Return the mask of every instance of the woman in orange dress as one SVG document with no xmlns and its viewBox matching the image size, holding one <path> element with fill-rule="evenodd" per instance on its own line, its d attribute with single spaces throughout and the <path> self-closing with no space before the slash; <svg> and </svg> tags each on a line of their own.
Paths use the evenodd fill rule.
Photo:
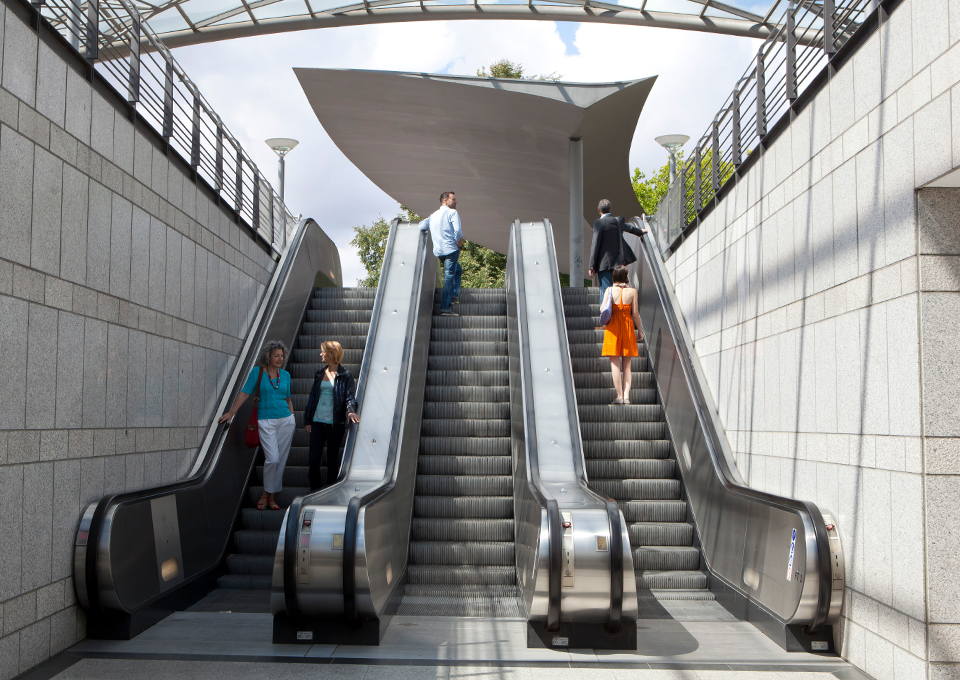
<svg viewBox="0 0 960 680">
<path fill-rule="evenodd" d="M 631 359 L 639 355 L 636 329 L 640 329 L 640 321 L 638 311 L 638 294 L 636 289 L 630 287 L 627 268 L 621 265 L 615 268 L 612 275 L 613 285 L 606 290 L 606 295 L 612 296 L 612 315 L 605 329 L 601 355 L 610 359 L 612 377 L 617 396 L 613 404 L 629 404 L 631 384 Z"/>
</svg>

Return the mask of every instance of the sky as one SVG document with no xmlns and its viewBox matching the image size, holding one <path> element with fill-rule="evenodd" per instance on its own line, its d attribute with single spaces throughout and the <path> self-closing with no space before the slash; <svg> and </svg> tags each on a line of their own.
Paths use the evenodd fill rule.
<svg viewBox="0 0 960 680">
<path fill-rule="evenodd" d="M 661 134 L 686 134 L 693 138 L 687 148 L 700 138 L 759 48 L 758 40 L 675 30 L 628 26 L 527 21 L 460 21 L 452 22 L 419 22 L 322 29 L 248 38 L 174 49 L 173 54 L 267 179 L 276 185 L 276 157 L 263 141 L 271 137 L 293 137 L 301 144 L 287 156 L 285 198 L 292 213 L 314 218 L 339 247 L 345 286 L 353 285 L 366 274 L 352 245 L 354 225 L 371 225 L 380 215 L 389 220 L 399 212 L 399 204 L 373 184 L 338 150 L 318 122 L 294 74 L 293 67 L 351 68 L 474 75 L 478 69 L 504 58 L 523 65 L 526 75 L 557 73 L 567 82 L 603 82 L 659 76 L 639 120 L 630 155 L 630 169 L 638 167 L 648 175 L 666 162 L 666 153 L 653 139 Z M 469 224 L 463 227 L 469 239 Z"/>
</svg>

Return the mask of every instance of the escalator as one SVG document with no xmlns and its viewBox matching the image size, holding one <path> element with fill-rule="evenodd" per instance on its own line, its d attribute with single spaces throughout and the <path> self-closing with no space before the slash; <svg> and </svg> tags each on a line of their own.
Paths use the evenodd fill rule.
<svg viewBox="0 0 960 680">
<path fill-rule="evenodd" d="M 226 601 L 259 601 L 261 611 L 268 612 L 275 552 L 285 512 L 293 498 L 309 494 L 309 436 L 303 429 L 303 412 L 316 373 L 323 365 L 320 359 L 320 343 L 327 340 L 338 340 L 345 351 L 341 364 L 354 375 L 358 376 L 376 289 L 322 287 L 312 290 L 306 315 L 286 367 L 291 375 L 291 391 L 297 423 L 297 427 L 283 476 L 283 491 L 276 496 L 280 510 L 259 510 L 256 505 L 262 493 L 263 466 L 261 458 L 248 487 L 236 529 L 233 534 L 233 552 L 226 557 L 226 573 L 218 578 L 217 585 L 221 591 L 249 590 L 260 591 L 264 597 L 257 598 L 238 593 L 219 592 L 215 595 L 216 605 L 221 608 Z M 327 486 L 326 471 L 325 467 L 321 471 L 321 483 Z"/>
<path fill-rule="evenodd" d="M 399 615 L 521 617 L 516 583 L 507 344 L 506 293 L 504 289 L 462 289 L 459 304 L 454 307 L 460 317 L 439 316 L 440 289 L 436 291 L 419 450 L 407 584 Z"/>
<path fill-rule="evenodd" d="M 662 408 L 659 403 L 654 376 L 650 369 L 645 343 L 641 342 L 639 356 L 631 360 L 632 386 L 629 405 L 613 404 L 615 396 L 608 358 L 600 357 L 604 330 L 596 330 L 600 303 L 599 290 L 595 288 L 566 288 L 562 291 L 587 470 L 592 487 L 616 500 L 628 523 L 641 618 L 662 618 L 665 603 L 715 600 L 708 587 L 708 574 L 701 570 L 700 553 L 694 542 L 694 528 L 687 515 L 687 504 L 671 447 Z"/>
</svg>

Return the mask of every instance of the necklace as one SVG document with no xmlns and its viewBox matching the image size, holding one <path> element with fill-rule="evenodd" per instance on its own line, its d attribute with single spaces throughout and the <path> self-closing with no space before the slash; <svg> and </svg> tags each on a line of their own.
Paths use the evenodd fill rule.
<svg viewBox="0 0 960 680">
<path fill-rule="evenodd" d="M 277 378 L 275 384 L 273 378 L 268 374 L 268 379 L 270 383 L 273 387 L 275 389 L 279 389 L 280 385 L 280 380 L 281 380 L 279 371 L 278 370 Z"/>
</svg>

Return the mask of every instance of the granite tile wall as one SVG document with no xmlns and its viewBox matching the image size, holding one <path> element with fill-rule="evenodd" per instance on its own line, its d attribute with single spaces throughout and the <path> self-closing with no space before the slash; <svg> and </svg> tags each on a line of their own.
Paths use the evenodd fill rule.
<svg viewBox="0 0 960 680">
<path fill-rule="evenodd" d="M 225 379 L 234 362 L 276 262 L 246 227 L 235 224 L 151 138 L 134 127 L 116 103 L 98 93 L 74 66 L 51 49 L 12 9 L 0 2 L 0 353 L 7 358 L 6 390 L 0 402 L 0 666 L 0 680 L 23 672 L 84 637 L 84 619 L 76 604 L 72 576 L 72 544 L 78 519 L 85 506 L 108 493 L 134 490 L 182 478 L 189 470 Z"/>
<path fill-rule="evenodd" d="M 957 189 L 919 189 L 960 164 L 960 6 L 958 0 L 904 0 L 877 32 L 835 75 L 667 263 L 742 474 L 756 488 L 813 501 L 837 513 L 847 555 L 847 588 L 842 618 L 834 633 L 843 656 L 878 679 L 960 678 L 960 589 L 954 576 L 959 565 L 953 540 L 960 506 L 960 362 L 956 360 L 960 312 L 960 200 Z"/>
</svg>

